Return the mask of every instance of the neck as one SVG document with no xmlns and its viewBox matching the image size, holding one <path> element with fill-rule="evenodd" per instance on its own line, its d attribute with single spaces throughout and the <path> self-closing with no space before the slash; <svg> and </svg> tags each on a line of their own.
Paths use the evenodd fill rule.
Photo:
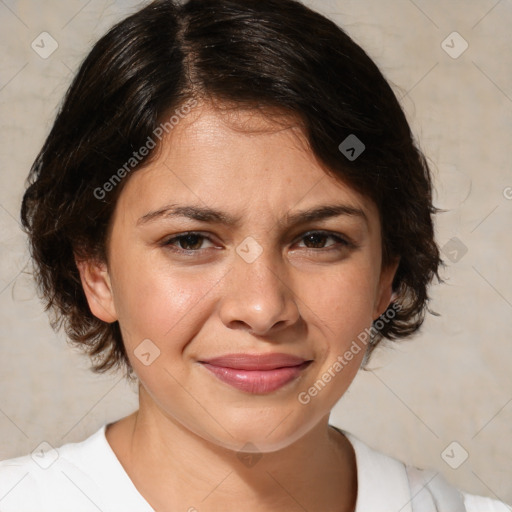
<svg viewBox="0 0 512 512">
<path fill-rule="evenodd" d="M 211 510 L 238 511 L 243 499 L 244 511 L 272 511 L 325 510 L 353 512 L 355 506 L 357 483 L 355 457 L 351 444 L 342 434 L 329 427 L 327 415 L 310 431 L 298 441 L 279 451 L 261 454 L 238 453 L 219 446 L 195 434 L 178 422 L 162 413 L 155 405 L 148 405 L 141 393 L 139 411 L 110 426 L 107 432 L 107 439 L 139 492 L 156 511 L 181 510 L 206 512 Z"/>
</svg>

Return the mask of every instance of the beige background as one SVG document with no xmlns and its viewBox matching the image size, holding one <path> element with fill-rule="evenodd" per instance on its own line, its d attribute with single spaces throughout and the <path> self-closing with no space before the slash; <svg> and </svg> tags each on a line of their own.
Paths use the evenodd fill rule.
<svg viewBox="0 0 512 512">
<path fill-rule="evenodd" d="M 512 133 L 512 2 L 508 0 L 414 0 L 311 0 L 307 3 L 335 19 L 376 60 L 401 97 L 415 132 L 433 164 L 437 187 L 436 205 L 449 210 L 437 218 L 438 239 L 442 246 L 456 236 L 460 258 L 464 246 L 468 250 L 457 263 L 447 260 L 444 276 L 448 283 L 432 288 L 432 307 L 443 316 L 429 316 L 420 335 L 393 348 L 381 349 L 372 364 L 376 371 L 361 373 L 333 413 L 332 422 L 350 431 L 378 449 L 419 466 L 435 468 L 462 489 L 512 502 L 512 346 L 511 339 L 512 275 L 508 270 L 512 253 L 512 183 L 510 144 Z M 135 1 L 79 0 L 69 1 L 7 0 L 0 2 L 0 31 L 3 50 L 0 54 L 0 249 L 0 460 L 30 452 L 44 440 L 55 446 L 84 439 L 107 421 L 113 421 L 137 408 L 136 394 L 116 375 L 99 377 L 89 372 L 87 360 L 67 347 L 63 335 L 52 333 L 29 276 L 21 272 L 28 260 L 25 240 L 18 223 L 20 202 L 26 174 L 51 125 L 57 107 L 78 64 L 93 43 L 113 23 L 140 3 Z M 48 59 L 42 59 L 31 47 L 31 42 L 43 31 L 50 33 L 60 46 Z M 467 50 L 455 60 L 440 45 L 455 30 L 470 44 Z M 466 449 L 470 457 L 457 469 L 452 469 L 440 455 L 452 441 L 459 443 L 447 459 L 454 465 Z M 461 40 L 447 39 L 452 52 L 461 49 Z"/>
</svg>

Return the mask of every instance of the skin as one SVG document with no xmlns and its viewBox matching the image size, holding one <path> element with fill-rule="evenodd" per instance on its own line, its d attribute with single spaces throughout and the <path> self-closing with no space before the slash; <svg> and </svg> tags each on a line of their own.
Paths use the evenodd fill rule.
<svg viewBox="0 0 512 512">
<path fill-rule="evenodd" d="M 78 261 L 85 294 L 94 315 L 107 322 L 119 321 L 129 359 L 140 381 L 139 411 L 107 427 L 107 440 L 142 496 L 159 512 L 174 510 L 223 511 L 238 510 L 242 499 L 245 511 L 354 510 L 357 491 L 355 456 L 348 439 L 328 426 L 329 411 L 345 392 L 359 369 L 365 350 L 361 350 L 306 406 L 297 397 L 313 385 L 388 306 L 392 294 L 391 285 L 397 264 L 382 267 L 380 218 L 373 202 L 327 174 L 308 148 L 298 126 L 279 124 L 254 111 L 224 112 L 202 103 L 171 131 L 154 162 L 130 176 L 116 204 L 107 246 L 108 262 Z M 198 361 L 234 352 L 257 354 L 280 352 L 314 360 L 298 379 L 269 394 L 253 394 L 236 389 L 212 376 Z M 160 215 L 144 222 L 139 219 L 172 204 L 215 208 L 240 219 L 236 225 Z M 287 226 L 286 215 L 325 205 L 341 205 L 362 212 Z M 160 350 L 160 355 L 146 367 L 133 352 L 147 338 Z M 235 251 L 248 236 L 254 238 L 263 252 L 250 264 Z M 243 447 L 259 456 L 255 465 L 246 465 L 239 452 Z M 165 245 L 168 240 L 193 230 L 208 238 L 181 239 Z M 331 233 L 311 239 L 304 234 L 323 230 Z"/>
</svg>

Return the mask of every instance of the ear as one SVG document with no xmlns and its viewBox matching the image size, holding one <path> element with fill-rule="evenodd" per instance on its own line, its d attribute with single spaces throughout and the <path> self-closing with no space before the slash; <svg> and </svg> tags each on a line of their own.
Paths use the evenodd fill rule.
<svg viewBox="0 0 512 512">
<path fill-rule="evenodd" d="M 112 323 L 118 319 L 114 304 L 113 292 L 111 282 L 106 263 L 90 260 L 79 260 L 75 258 L 76 264 L 79 271 L 83 289 L 87 299 L 90 309 L 94 316 L 107 323 Z"/>
<path fill-rule="evenodd" d="M 388 265 L 382 267 L 374 309 L 374 321 L 385 312 L 393 297 L 392 284 L 401 258 L 397 258 L 386 264 Z"/>
</svg>

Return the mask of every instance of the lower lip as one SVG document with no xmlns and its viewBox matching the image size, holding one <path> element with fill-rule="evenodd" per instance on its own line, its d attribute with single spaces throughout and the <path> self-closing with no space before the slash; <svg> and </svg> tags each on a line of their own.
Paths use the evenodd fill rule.
<svg viewBox="0 0 512 512">
<path fill-rule="evenodd" d="M 277 390 L 299 377 L 311 362 L 305 362 L 300 365 L 291 367 L 287 367 L 270 370 L 245 370 L 216 366 L 203 362 L 203 366 L 216 376 L 220 380 L 242 391 L 255 394 L 266 394 Z"/>
</svg>

